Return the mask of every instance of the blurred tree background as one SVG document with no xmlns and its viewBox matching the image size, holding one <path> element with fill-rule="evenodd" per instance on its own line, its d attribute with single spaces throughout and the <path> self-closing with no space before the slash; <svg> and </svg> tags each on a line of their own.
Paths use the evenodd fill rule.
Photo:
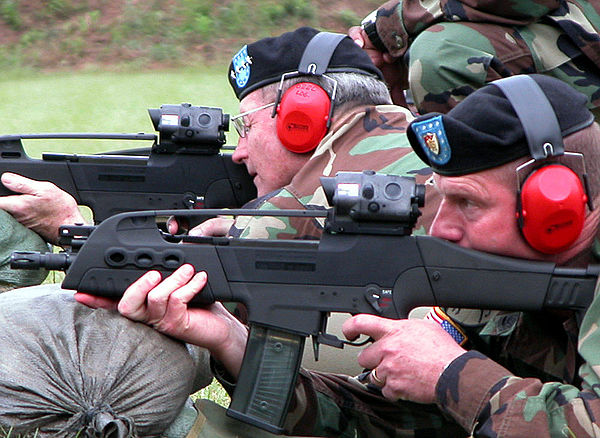
<svg viewBox="0 0 600 438">
<path fill-rule="evenodd" d="M 369 12 L 381 4 L 381 0 L 225 0 L 219 1 L 201 0 L 51 0 L 42 2 L 33 0 L 0 0 L 0 68 L 5 71 L 27 69 L 48 71 L 71 70 L 176 69 L 182 67 L 228 63 L 235 51 L 245 43 L 262 37 L 271 36 L 305 25 L 328 31 L 346 32 L 347 28 L 358 23 Z"/>
</svg>

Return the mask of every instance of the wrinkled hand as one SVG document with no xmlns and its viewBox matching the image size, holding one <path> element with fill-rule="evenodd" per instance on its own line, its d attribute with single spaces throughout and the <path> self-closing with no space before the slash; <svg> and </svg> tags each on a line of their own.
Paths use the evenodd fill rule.
<svg viewBox="0 0 600 438">
<path fill-rule="evenodd" d="M 58 228 L 62 225 L 72 225 L 85 222 L 73 197 L 50 182 L 33 180 L 13 173 L 3 173 L 0 180 L 9 190 L 22 194 L 4 196 L 0 197 L 0 208 L 14 216 L 17 221 L 36 232 L 47 241 L 54 244 L 58 244 Z"/>
<path fill-rule="evenodd" d="M 380 384 L 383 396 L 393 401 L 401 399 L 422 403 L 435 403 L 436 399 L 435 388 L 440 376 L 447 365 L 465 352 L 439 324 L 431 321 L 416 319 L 395 320 L 362 314 L 346 320 L 342 328 L 344 335 L 349 339 L 356 339 L 361 333 L 371 337 L 376 341 L 360 352 L 357 362 L 364 368 L 376 370 L 376 377 L 384 383 Z"/>
<path fill-rule="evenodd" d="M 98 308 L 116 309 L 127 318 L 147 324 L 167 335 L 208 349 L 214 357 L 222 363 L 234 377 L 238 375 L 247 341 L 247 328 L 218 302 L 203 308 L 188 308 L 188 304 L 196 294 L 202 290 L 207 282 L 206 272 L 195 273 L 192 265 L 184 264 L 163 281 L 160 272 L 150 270 L 130 286 L 118 302 L 106 298 L 80 293 L 75 294 L 75 300 L 91 307 Z"/>
<path fill-rule="evenodd" d="M 379 51 L 371 42 L 364 30 L 359 26 L 355 26 L 348 29 L 348 34 L 354 41 L 360 47 L 369 55 L 374 65 L 378 67 L 382 72 L 385 80 L 389 87 L 393 103 L 402 106 L 407 107 L 404 91 L 409 88 L 408 77 L 408 72 L 401 58 L 395 58 L 388 53 Z"/>
<path fill-rule="evenodd" d="M 227 236 L 229 231 L 235 220 L 232 218 L 219 216 L 219 217 L 208 219 L 190 230 L 189 229 L 188 235 L 193 236 L 202 236 L 223 237 Z M 179 231 L 179 224 L 176 218 L 170 218 L 167 222 L 168 233 L 175 234 Z"/>
</svg>

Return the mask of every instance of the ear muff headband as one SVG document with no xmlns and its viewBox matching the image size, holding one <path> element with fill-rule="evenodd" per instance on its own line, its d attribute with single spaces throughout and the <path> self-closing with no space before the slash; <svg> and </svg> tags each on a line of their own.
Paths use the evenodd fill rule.
<svg viewBox="0 0 600 438">
<path fill-rule="evenodd" d="M 274 109 L 273 116 L 277 115 L 277 133 L 280 140 L 287 149 L 296 153 L 305 153 L 313 151 L 326 134 L 330 126 L 337 83 L 325 75 L 328 66 L 334 51 L 346 35 L 326 32 L 320 32 L 313 37 L 307 45 L 301 58 L 297 72 L 282 75 L 278 92 L 277 103 Z M 331 98 L 322 87 L 310 82 L 301 82 L 291 87 L 282 95 L 282 89 L 284 80 L 291 77 L 314 75 L 330 79 L 335 83 Z"/>
<path fill-rule="evenodd" d="M 335 50 L 340 43 L 347 35 L 327 32 L 320 32 L 313 37 L 309 42 L 306 47 L 301 58 L 298 68 L 298 73 L 302 75 L 323 75 L 326 71 Z"/>
<path fill-rule="evenodd" d="M 496 81 L 493 84 L 499 87 L 508 99 L 517 115 L 525 133 L 531 156 L 534 160 L 540 160 L 564 154 L 564 148 L 560 126 L 551 105 L 543 91 L 533 79 L 526 75 L 516 75 Z"/>
<path fill-rule="evenodd" d="M 527 139 L 531 157 L 537 162 L 546 164 L 531 172 L 518 191 L 517 208 L 518 224 L 525 239 L 531 247 L 543 253 L 554 254 L 563 251 L 573 244 L 581 233 L 585 219 L 585 208 L 588 198 L 580 177 L 572 170 L 564 165 L 556 163 L 548 164 L 547 159 L 564 155 L 564 146 L 559 123 L 550 103 L 541 88 L 530 76 L 518 75 L 493 82 L 501 89 L 512 105 L 523 127 Z"/>
</svg>

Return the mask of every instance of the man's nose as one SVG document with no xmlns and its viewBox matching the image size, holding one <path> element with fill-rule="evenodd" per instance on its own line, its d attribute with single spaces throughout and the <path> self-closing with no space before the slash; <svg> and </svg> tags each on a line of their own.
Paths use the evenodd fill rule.
<svg viewBox="0 0 600 438">
<path fill-rule="evenodd" d="M 238 164 L 243 164 L 244 159 L 248 158 L 247 157 L 247 150 L 244 144 L 244 139 L 240 138 L 236 147 L 232 155 L 232 161 L 233 161 Z"/>
<path fill-rule="evenodd" d="M 452 242 L 459 242 L 463 236 L 463 230 L 459 220 L 456 216 L 452 214 L 452 210 L 446 206 L 442 202 L 431 225 L 429 234 Z"/>
</svg>

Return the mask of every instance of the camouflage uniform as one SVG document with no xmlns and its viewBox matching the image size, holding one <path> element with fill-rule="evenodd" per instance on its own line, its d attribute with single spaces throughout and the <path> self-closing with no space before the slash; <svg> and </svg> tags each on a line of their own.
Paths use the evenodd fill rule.
<svg viewBox="0 0 600 438">
<path fill-rule="evenodd" d="M 407 175 L 416 176 L 419 183 L 424 183 L 432 174 L 431 170 L 424 165 L 413 152 L 406 138 L 406 127 L 413 117 L 407 109 L 392 105 L 381 105 L 356 108 L 334 122 L 333 127 L 316 148 L 311 158 L 299 171 L 288 185 L 256 200 L 246 207 L 268 210 L 311 209 L 321 210 L 328 206 L 319 180 L 319 176 L 333 176 L 340 171 L 352 171 L 373 170 L 386 174 Z M 245 238 L 276 239 L 318 239 L 322 231 L 322 225 L 315 220 L 291 217 L 240 217 L 229 234 L 233 236 Z M 430 224 L 437 207 L 437 193 L 428 189 L 424 213 L 416 227 L 422 232 Z"/>
<path fill-rule="evenodd" d="M 600 101 L 600 6 L 599 1 L 573 0 L 519 0 L 508 2 L 441 0 L 390 0 L 378 9 L 376 25 L 377 33 L 390 54 L 399 57 L 407 54 L 410 86 L 416 106 L 421 113 L 434 112 L 446 113 L 467 95 L 490 81 L 520 73 L 544 73 L 565 81 L 588 97 L 589 105 L 598 120 Z"/>
</svg>

